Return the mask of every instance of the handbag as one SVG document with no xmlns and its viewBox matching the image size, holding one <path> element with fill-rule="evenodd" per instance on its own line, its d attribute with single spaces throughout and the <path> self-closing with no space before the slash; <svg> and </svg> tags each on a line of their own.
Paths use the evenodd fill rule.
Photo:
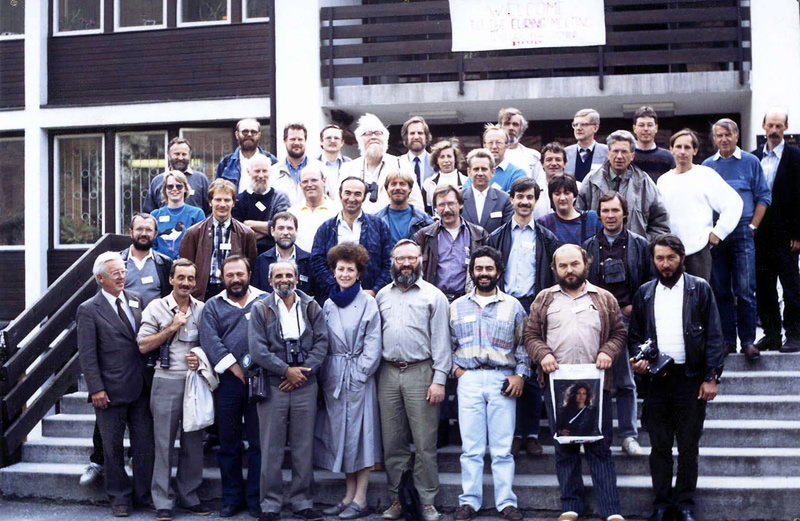
<svg viewBox="0 0 800 521">
<path fill-rule="evenodd" d="M 183 405 L 183 418 L 182 420 L 184 432 L 190 432 L 202 429 L 213 424 L 215 419 L 213 395 L 208 383 L 199 373 L 199 371 L 191 371 L 187 377 L 185 385 Z"/>
<path fill-rule="evenodd" d="M 264 373 L 263 368 L 259 367 L 254 369 L 248 379 L 248 401 L 252 404 L 261 402 L 269 397 L 269 388 L 268 377 Z"/>
</svg>

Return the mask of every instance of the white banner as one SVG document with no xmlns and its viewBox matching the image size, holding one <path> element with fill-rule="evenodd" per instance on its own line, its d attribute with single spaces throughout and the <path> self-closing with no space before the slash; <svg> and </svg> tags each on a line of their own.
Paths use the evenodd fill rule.
<svg viewBox="0 0 800 521">
<path fill-rule="evenodd" d="M 449 0 L 452 31 L 452 51 L 479 51 L 524 48 L 567 47 L 605 45 L 604 0 Z"/>
</svg>

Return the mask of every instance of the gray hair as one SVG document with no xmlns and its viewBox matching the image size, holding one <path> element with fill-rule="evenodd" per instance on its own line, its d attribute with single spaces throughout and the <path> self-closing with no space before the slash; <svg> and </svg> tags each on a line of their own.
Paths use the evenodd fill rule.
<svg viewBox="0 0 800 521">
<path fill-rule="evenodd" d="M 110 274 L 106 271 L 106 263 L 112 261 L 118 260 L 124 263 L 124 262 L 119 252 L 113 251 L 108 251 L 100 254 L 95 260 L 93 267 L 93 274 L 95 278 L 100 275 L 106 275 Z"/>
<path fill-rule="evenodd" d="M 721 127 L 735 135 L 739 135 L 739 128 L 736 122 L 728 118 L 723 118 L 715 122 L 712 126 L 712 135 L 716 127 Z"/>
<path fill-rule="evenodd" d="M 573 119 L 576 117 L 589 117 L 590 123 L 596 125 L 600 126 L 600 115 L 595 109 L 587 108 L 586 109 L 582 109 L 575 113 Z"/>
<path fill-rule="evenodd" d="M 295 262 L 291 260 L 279 260 L 269 266 L 269 271 L 268 278 L 271 279 L 273 270 L 276 266 L 280 267 L 282 265 L 287 265 L 291 267 L 294 271 L 296 278 L 299 274 L 297 266 Z"/>
<path fill-rule="evenodd" d="M 636 139 L 632 133 L 626 130 L 618 130 L 613 132 L 607 137 L 606 142 L 609 148 L 614 144 L 618 142 L 624 141 L 629 143 L 631 151 L 635 150 L 636 143 Z"/>
</svg>

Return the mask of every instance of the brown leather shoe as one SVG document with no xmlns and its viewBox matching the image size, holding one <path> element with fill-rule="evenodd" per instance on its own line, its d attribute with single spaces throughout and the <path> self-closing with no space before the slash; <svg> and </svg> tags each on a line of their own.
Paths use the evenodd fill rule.
<svg viewBox="0 0 800 521">
<path fill-rule="evenodd" d="M 511 448 L 510 452 L 512 456 L 516 456 L 520 451 L 522 447 L 523 443 L 523 441 L 522 437 L 516 437 L 516 435 L 513 439 Z"/>
<path fill-rule="evenodd" d="M 510 521 L 522 521 L 523 517 L 521 513 L 518 508 L 511 505 L 509 505 L 500 512 L 501 517 Z"/>
<path fill-rule="evenodd" d="M 533 457 L 537 457 L 543 455 L 543 448 L 538 439 L 533 437 L 528 437 L 526 441 L 526 451 L 529 456 Z"/>
<path fill-rule="evenodd" d="M 747 360 L 752 362 L 757 361 L 760 357 L 760 352 L 758 348 L 753 344 L 747 344 L 743 346 L 742 351 L 745 356 Z"/>
<path fill-rule="evenodd" d="M 454 519 L 460 521 L 465 521 L 471 519 L 477 515 L 476 511 L 470 505 L 466 504 L 462 504 L 457 507 L 454 513 Z"/>
<path fill-rule="evenodd" d="M 800 339 L 787 339 L 783 346 L 778 350 L 782 353 L 795 353 L 800 352 Z"/>
</svg>

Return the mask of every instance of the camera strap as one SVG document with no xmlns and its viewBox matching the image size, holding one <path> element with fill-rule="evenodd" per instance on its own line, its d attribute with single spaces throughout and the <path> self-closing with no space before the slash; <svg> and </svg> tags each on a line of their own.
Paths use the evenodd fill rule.
<svg viewBox="0 0 800 521">
<path fill-rule="evenodd" d="M 299 310 L 299 304 L 296 300 L 295 304 L 295 313 L 297 326 L 298 340 L 301 335 L 300 331 Z M 280 337 L 282 341 L 286 341 L 283 331 L 280 318 L 280 315 L 278 317 L 278 328 Z M 265 327 L 268 325 L 268 321 L 265 320 Z M 280 311 L 278 308 L 278 314 L 280 314 Z M 297 299 L 296 294 L 295 297 Z"/>
</svg>

